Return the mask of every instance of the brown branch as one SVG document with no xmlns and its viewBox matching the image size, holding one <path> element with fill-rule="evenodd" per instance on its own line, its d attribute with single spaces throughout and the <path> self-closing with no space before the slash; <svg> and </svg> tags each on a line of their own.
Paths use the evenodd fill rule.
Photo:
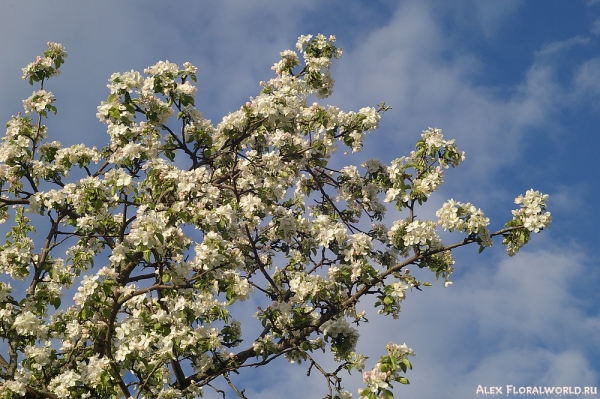
<svg viewBox="0 0 600 399">
<path fill-rule="evenodd" d="M 26 398 L 39 399 L 58 399 L 58 396 L 55 395 L 51 393 L 43 392 L 37 390 L 31 387 L 27 386 L 25 388 L 26 392 L 25 396 Z"/>
<path fill-rule="evenodd" d="M 341 305 L 344 309 L 355 303 L 374 286 L 384 280 L 388 276 L 400 270 L 404 267 L 435 254 L 447 251 L 477 242 L 477 239 L 470 239 L 466 238 L 463 241 L 440 248 L 427 251 L 417 255 L 415 255 L 407 259 L 403 262 L 395 265 L 380 274 L 359 290 Z M 502 229 L 490 234 L 490 237 L 501 235 L 511 231 L 522 229 L 524 228 L 521 226 L 515 226 Z"/>
<path fill-rule="evenodd" d="M 304 350 L 299 348 L 300 351 L 308 358 L 311 363 L 310 367 L 307 371 L 307 376 L 310 376 L 311 371 L 312 367 L 314 367 L 321 372 L 326 380 L 329 391 L 329 397 L 333 397 L 332 380 L 333 378 L 334 382 L 334 386 L 339 387 L 342 379 L 337 374 L 341 368 L 338 368 L 337 372 L 331 373 L 326 371 L 311 357 L 309 353 Z"/>
<path fill-rule="evenodd" d="M 52 238 L 55 234 L 58 229 L 60 218 L 54 221 L 51 217 L 49 211 L 48 214 L 51 220 L 51 225 L 50 230 L 44 242 L 40 258 L 36 265 L 34 265 L 34 275 L 30 287 L 30 291 L 31 295 L 34 295 L 38 283 L 45 264 L 48 256 L 51 250 L 51 244 Z"/>
<path fill-rule="evenodd" d="M 109 165 L 109 162 L 107 161 L 105 161 L 103 165 L 101 165 L 97 171 L 92 175 L 92 177 L 96 177 L 103 173 L 105 168 Z"/>
<path fill-rule="evenodd" d="M 225 373 L 223 376 L 225 380 L 226 380 L 228 384 L 240 398 L 245 399 L 249 399 L 243 394 L 245 393 L 245 389 L 244 389 L 240 391 L 238 389 L 233 383 L 229 377 L 228 373 Z"/>
<path fill-rule="evenodd" d="M 113 359 L 111 359 L 110 365 L 114 373 L 117 377 L 117 382 L 122 392 L 126 398 L 130 398 L 131 396 L 130 392 L 128 387 L 120 376 L 121 376 L 121 371 L 117 364 L 115 363 Z"/>
<path fill-rule="evenodd" d="M 157 363 L 153 369 L 148 375 L 144 382 L 139 386 L 139 388 L 138 392 L 136 396 L 136 399 L 139 398 L 143 391 L 143 390 L 148 383 L 152 375 L 160 368 L 161 364 L 162 363 L 158 362 Z"/>
<path fill-rule="evenodd" d="M 245 229 L 248 240 L 253 250 L 255 258 L 261 272 L 278 295 L 280 298 L 282 295 L 281 291 L 279 288 L 266 271 L 261 261 L 257 250 L 255 241 L 252 238 L 249 229 L 247 225 L 245 225 Z"/>
<path fill-rule="evenodd" d="M 7 370 L 8 370 L 10 366 L 8 362 L 0 353 L 0 364 Z"/>
<path fill-rule="evenodd" d="M 30 204 L 30 200 L 26 199 L 16 199 L 0 198 L 0 204 L 3 205 L 9 205 L 26 204 Z"/>
</svg>

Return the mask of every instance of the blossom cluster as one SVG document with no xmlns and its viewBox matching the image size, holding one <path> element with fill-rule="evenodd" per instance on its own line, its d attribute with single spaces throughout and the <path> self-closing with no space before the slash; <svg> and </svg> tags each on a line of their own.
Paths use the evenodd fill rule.
<svg viewBox="0 0 600 399">
<path fill-rule="evenodd" d="M 43 114 L 47 110 L 53 110 L 56 114 L 56 108 L 50 105 L 54 101 L 52 92 L 47 92 L 44 90 L 40 90 L 34 93 L 27 99 L 23 101 L 23 105 L 27 114 L 29 114 L 34 111 L 39 114 Z"/>
<path fill-rule="evenodd" d="M 415 356 L 415 352 L 404 344 L 399 345 L 391 342 L 386 346 L 387 356 L 382 356 L 373 369 L 363 373 L 363 381 L 368 387 L 364 389 L 359 389 L 359 394 L 361 398 L 374 399 L 380 397 L 389 398 L 393 398 L 393 393 L 387 388 L 391 388 L 391 383 L 395 381 L 405 384 L 408 384 L 406 377 L 401 376 L 400 372 L 405 372 L 413 367 L 406 357 L 410 356 Z"/>
<path fill-rule="evenodd" d="M 549 227 L 551 220 L 551 213 L 546 211 L 546 203 L 549 196 L 532 189 L 526 192 L 525 196 L 521 195 L 515 199 L 515 203 L 523 206 L 518 210 L 514 210 L 512 211 L 514 219 L 521 219 L 524 227 L 533 232 L 538 233 L 539 231 Z"/>
<path fill-rule="evenodd" d="M 392 315 L 394 319 L 398 319 L 400 311 L 400 304 L 406 297 L 406 290 L 410 287 L 401 281 L 397 281 L 385 287 L 382 294 L 378 296 L 378 300 L 375 305 L 382 307 L 377 311 L 380 314 Z"/>
<path fill-rule="evenodd" d="M 490 234 L 487 227 L 490 223 L 489 218 L 486 218 L 482 210 L 469 203 L 464 203 L 456 202 L 453 198 L 444 203 L 442 207 L 436 212 L 436 216 L 439 218 L 438 222 L 445 230 L 466 232 L 469 236 L 473 236 L 482 247 L 488 247 L 492 245 Z"/>
<path fill-rule="evenodd" d="M 303 52 L 306 68 L 307 82 L 312 88 L 316 89 L 316 93 L 319 98 L 324 98 L 332 94 L 334 81 L 331 76 L 330 71 L 332 57 L 335 58 L 340 58 L 343 51 L 332 44 L 336 41 L 336 37 L 332 35 L 329 38 L 319 33 L 316 37 L 309 35 L 301 35 L 296 45 L 297 50 Z"/>
<path fill-rule="evenodd" d="M 23 68 L 23 72 L 22 79 L 29 79 L 30 85 L 34 82 L 43 82 L 44 80 L 61 73 L 59 69 L 64 62 L 64 60 L 68 55 L 65 49 L 61 44 L 52 42 L 47 42 L 48 48 L 44 53 L 44 57 L 38 56 L 36 60 Z"/>
<path fill-rule="evenodd" d="M 331 341 L 331 348 L 335 355 L 336 360 L 348 359 L 352 355 L 354 354 L 355 347 L 359 338 L 359 333 L 355 328 L 351 327 L 346 319 L 342 317 L 334 320 L 330 320 L 324 323 L 321 327 L 323 333 L 326 341 Z"/>
<path fill-rule="evenodd" d="M 443 183 L 444 169 L 458 166 L 465 158 L 464 152 L 458 150 L 453 140 L 444 140 L 441 129 L 435 128 L 430 128 L 422 133 L 422 139 L 418 141 L 410 156 L 405 156 L 394 160 L 380 179 L 387 182 L 389 186 L 386 191 L 385 202 L 395 202 L 398 208 L 408 207 L 415 202 L 421 203 L 426 201 L 431 195 Z"/>
<path fill-rule="evenodd" d="M 441 248 L 443 244 L 437 232 L 435 223 L 429 220 L 423 221 L 416 220 L 412 221 L 403 219 L 394 222 L 388 232 L 388 237 L 391 243 L 404 254 L 408 255 L 408 249 L 415 247 L 432 250 Z"/>
<path fill-rule="evenodd" d="M 505 234 L 503 242 L 509 255 L 513 255 L 517 253 L 521 247 L 529 241 L 531 232 L 537 233 L 549 227 L 552 219 L 551 213 L 546 210 L 546 203 L 549 196 L 538 191 L 531 189 L 526 192 L 525 196 L 521 195 L 515 199 L 515 203 L 522 207 L 512 211 L 513 219 L 505 224 L 509 227 L 516 227 L 523 226 L 523 229 L 513 230 Z"/>
</svg>

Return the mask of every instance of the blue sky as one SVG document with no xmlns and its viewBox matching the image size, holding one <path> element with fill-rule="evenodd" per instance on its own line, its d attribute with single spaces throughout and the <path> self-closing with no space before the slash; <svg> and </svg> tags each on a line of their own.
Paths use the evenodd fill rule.
<svg viewBox="0 0 600 399">
<path fill-rule="evenodd" d="M 409 292 L 399 320 L 379 319 L 370 305 L 363 304 L 373 322 L 362 331 L 360 346 L 375 361 L 388 341 L 405 342 L 417 352 L 409 378 L 412 385 L 396 387 L 397 397 L 474 399 L 477 386 L 600 386 L 600 325 L 597 215 L 600 102 L 600 0 L 516 0 L 320 1 L 286 2 L 274 0 L 194 1 L 156 1 L 48 2 L 3 0 L 0 4 L 0 119 L 5 121 L 21 110 L 21 102 L 33 89 L 21 79 L 21 69 L 43 51 L 48 40 L 62 43 L 70 53 L 61 76 L 45 86 L 57 96 L 58 115 L 48 121 L 50 136 L 64 144 L 84 143 L 101 147 L 106 141 L 104 126 L 95 119 L 96 107 L 107 95 L 106 82 L 111 73 L 141 69 L 165 59 L 181 64 L 187 60 L 199 67 L 197 107 L 215 124 L 259 91 L 258 82 L 272 77 L 271 67 L 282 50 L 291 49 L 300 34 L 335 34 L 345 55 L 333 65 L 334 95 L 321 102 L 352 111 L 384 101 L 393 109 L 384 115 L 380 130 L 369 136 L 361 156 L 342 161 L 356 163 L 376 156 L 386 163 L 409 152 L 423 129 L 439 126 L 467 154 L 466 163 L 446 174 L 445 183 L 419 216 L 431 216 L 448 197 L 483 208 L 497 230 L 509 219 L 514 198 L 532 187 L 550 195 L 549 209 L 553 215 L 553 225 L 513 258 L 508 258 L 499 242 L 479 256 L 475 247 L 457 250 L 454 285 L 446 289 L 439 283 L 423 292 Z M 307 379 L 305 366 L 288 365 L 282 361 L 263 372 L 242 376 L 250 398 L 311 398 L 325 395 L 324 386 L 317 376 Z M 352 374 L 344 384 L 353 392 L 361 385 L 359 374 Z M 207 390 L 206 397 L 221 397 Z"/>
</svg>

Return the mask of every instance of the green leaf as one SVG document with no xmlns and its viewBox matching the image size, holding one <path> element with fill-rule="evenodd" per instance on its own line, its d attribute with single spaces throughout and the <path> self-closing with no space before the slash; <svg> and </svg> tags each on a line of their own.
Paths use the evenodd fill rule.
<svg viewBox="0 0 600 399">
<path fill-rule="evenodd" d="M 407 365 L 403 362 L 402 361 L 399 365 L 400 369 L 405 373 L 407 372 Z"/>
<path fill-rule="evenodd" d="M 386 389 L 382 389 L 381 392 L 381 399 L 393 399 L 394 397 L 392 391 Z"/>
<path fill-rule="evenodd" d="M 403 358 L 401 362 L 402 362 L 402 364 L 407 365 L 405 366 L 409 368 L 408 369 L 412 370 L 412 365 L 408 359 L 404 358 Z"/>
<path fill-rule="evenodd" d="M 102 386 L 106 388 L 107 387 L 111 379 L 109 374 L 105 372 L 104 371 L 101 375 L 101 382 Z"/>
<path fill-rule="evenodd" d="M 165 324 L 162 328 L 161 334 L 163 337 L 167 336 L 171 333 L 171 329 L 170 326 L 166 325 Z"/>
<path fill-rule="evenodd" d="M 52 306 L 54 306 L 55 309 L 58 309 L 60 307 L 61 303 L 61 299 L 59 298 L 53 298 L 49 301 Z"/>
<path fill-rule="evenodd" d="M 98 198 L 93 201 L 93 206 L 95 210 L 102 208 L 104 202 L 103 201 L 101 198 Z"/>
<path fill-rule="evenodd" d="M 187 95 L 186 95 L 182 97 L 182 100 L 181 100 L 184 106 L 191 105 L 191 106 L 195 106 L 195 102 L 194 97 Z"/>
<path fill-rule="evenodd" d="M 113 107 L 108 112 L 110 117 L 117 119 L 120 118 L 120 113 L 118 109 Z"/>
</svg>

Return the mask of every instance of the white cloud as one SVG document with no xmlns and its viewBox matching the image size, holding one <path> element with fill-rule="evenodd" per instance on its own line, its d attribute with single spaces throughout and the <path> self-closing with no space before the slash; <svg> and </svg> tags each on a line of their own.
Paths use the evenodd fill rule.
<svg viewBox="0 0 600 399">
<path fill-rule="evenodd" d="M 469 10 L 464 13 L 473 19 L 487 39 L 497 36 L 501 31 L 507 20 L 513 16 L 523 5 L 523 0 L 509 0 L 500 2 L 487 0 L 469 0 L 458 3 L 462 5 L 463 10 Z M 468 23 L 467 21 L 461 20 L 462 23 Z"/>
<path fill-rule="evenodd" d="M 581 95 L 588 95 L 596 97 L 600 94 L 600 58 L 593 58 L 581 65 L 579 67 L 575 72 L 574 79 L 574 93 L 576 96 Z"/>
<path fill-rule="evenodd" d="M 592 23 L 590 31 L 595 35 L 600 35 L 600 19 L 597 19 Z"/>
<path fill-rule="evenodd" d="M 523 4 L 523 0 L 512 0 L 500 2 L 486 0 L 482 1 L 473 0 L 473 6 L 477 9 L 478 20 L 486 36 L 491 36 L 501 29 L 507 18 L 516 13 Z"/>
<path fill-rule="evenodd" d="M 577 46 L 582 46 L 587 44 L 591 41 L 588 37 L 577 36 L 565 40 L 559 41 L 555 41 L 544 44 L 535 54 L 538 57 L 545 57 L 555 55 L 559 53 L 563 52 Z"/>
</svg>

